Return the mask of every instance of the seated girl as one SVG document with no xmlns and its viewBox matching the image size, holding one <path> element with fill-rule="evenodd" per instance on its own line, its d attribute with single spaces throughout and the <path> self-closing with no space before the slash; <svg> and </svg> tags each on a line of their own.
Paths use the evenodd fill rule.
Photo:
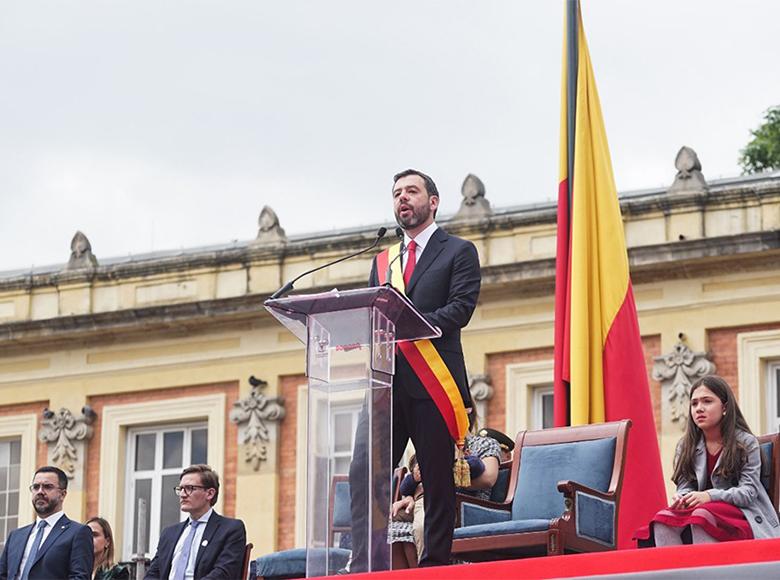
<svg viewBox="0 0 780 580">
<path fill-rule="evenodd" d="M 674 462 L 673 481 L 678 485 L 670 507 L 658 512 L 648 527 L 641 529 L 636 536 L 640 543 L 652 534 L 656 546 L 674 545 L 685 543 L 707 543 L 755 538 L 780 537 L 778 516 L 760 480 L 761 459 L 758 441 L 752 434 L 744 418 L 728 383 L 718 376 L 710 375 L 701 378 L 692 385 L 690 396 L 690 410 L 685 434 L 678 444 Z"/>
</svg>

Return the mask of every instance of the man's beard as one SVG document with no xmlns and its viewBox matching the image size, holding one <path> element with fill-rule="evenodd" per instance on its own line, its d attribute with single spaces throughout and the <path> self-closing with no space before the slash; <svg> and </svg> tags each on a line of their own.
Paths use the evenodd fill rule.
<svg viewBox="0 0 780 580">
<path fill-rule="evenodd" d="M 36 501 L 33 502 L 33 506 L 37 514 L 43 516 L 53 514 L 56 508 L 56 500 L 52 499 L 46 502 L 43 506 Z"/>
<path fill-rule="evenodd" d="M 396 213 L 396 222 L 404 229 L 408 229 L 416 227 L 425 222 L 429 218 L 431 211 L 427 205 L 419 208 L 411 208 L 411 215 L 407 216 L 405 219 L 400 217 L 400 212 Z"/>
</svg>

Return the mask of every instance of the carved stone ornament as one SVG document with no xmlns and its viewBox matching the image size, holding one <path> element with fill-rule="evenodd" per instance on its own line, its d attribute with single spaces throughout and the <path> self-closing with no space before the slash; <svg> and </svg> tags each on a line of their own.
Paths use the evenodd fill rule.
<svg viewBox="0 0 780 580">
<path fill-rule="evenodd" d="M 669 406 L 671 421 L 676 422 L 684 429 L 689 411 L 690 388 L 694 381 L 701 377 L 715 372 L 716 366 L 708 358 L 710 354 L 703 352 L 693 352 L 681 339 L 674 347 L 671 353 L 654 358 L 655 363 L 652 370 L 652 378 L 662 383 L 662 390 L 666 395 L 666 401 Z"/>
<path fill-rule="evenodd" d="M 72 442 L 90 439 L 93 433 L 92 424 L 97 416 L 90 406 L 84 406 L 80 417 L 74 416 L 70 410 L 62 408 L 56 413 L 48 408 L 44 409 L 39 438 L 42 442 L 54 444 L 50 459 L 54 465 L 61 468 L 71 480 L 75 475 L 78 462 L 77 450 Z"/>
<path fill-rule="evenodd" d="M 261 462 L 267 459 L 267 445 L 270 441 L 269 429 L 265 421 L 280 421 L 285 415 L 284 400 L 280 397 L 268 398 L 260 391 L 267 387 L 267 382 L 251 376 L 249 381 L 252 386 L 252 390 L 248 396 L 235 402 L 230 413 L 230 420 L 239 426 L 239 444 L 244 444 L 245 461 L 251 464 L 255 471 L 259 470 Z"/>
<path fill-rule="evenodd" d="M 94 269 L 98 264 L 97 258 L 93 255 L 91 245 L 87 237 L 81 231 L 77 231 L 72 239 L 70 246 L 71 250 L 70 258 L 65 268 L 67 270 Z"/>
<path fill-rule="evenodd" d="M 460 208 L 453 218 L 454 220 L 465 219 L 483 218 L 489 216 L 493 213 L 489 202 L 485 196 L 486 189 L 483 182 L 476 176 L 472 174 L 468 174 L 464 180 L 461 189 L 461 193 L 463 197 Z"/>
<path fill-rule="evenodd" d="M 489 375 L 481 375 L 474 375 L 471 379 L 469 388 L 472 398 L 475 402 L 486 401 L 492 399 L 494 391 Z"/>
<path fill-rule="evenodd" d="M 278 216 L 272 208 L 266 205 L 262 209 L 258 219 L 258 233 L 255 241 L 265 243 L 285 243 L 287 239 L 284 229 L 280 227 L 280 222 Z"/>
<path fill-rule="evenodd" d="M 671 187 L 668 193 L 683 193 L 708 192 L 708 185 L 701 171 L 702 167 L 697 155 L 695 151 L 689 147 L 683 146 L 679 151 L 675 160 L 675 166 L 678 171 Z"/>
</svg>

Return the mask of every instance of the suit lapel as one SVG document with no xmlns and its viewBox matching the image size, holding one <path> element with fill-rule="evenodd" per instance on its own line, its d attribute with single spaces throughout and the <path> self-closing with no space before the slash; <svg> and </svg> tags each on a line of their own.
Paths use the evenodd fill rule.
<svg viewBox="0 0 780 580">
<path fill-rule="evenodd" d="M 72 522 L 64 515 L 55 523 L 53 528 L 41 546 L 37 554 L 33 565 L 40 560 L 49 548 L 51 546 L 56 542 L 60 535 L 62 535 Z"/>
<path fill-rule="evenodd" d="M 434 261 L 437 256 L 444 248 L 444 244 L 449 236 L 443 229 L 437 228 L 424 250 L 420 259 L 416 264 L 409 283 L 405 290 L 407 297 L 413 289 L 419 279 Z"/>
<path fill-rule="evenodd" d="M 174 528 L 175 535 L 169 545 L 169 552 L 164 559 L 160 558 L 164 562 L 166 562 L 166 566 L 163 571 L 162 578 L 168 578 L 172 569 L 174 556 L 177 543 L 187 525 L 190 519 L 186 519 Z"/>
<path fill-rule="evenodd" d="M 220 525 L 222 519 L 220 515 L 213 511 L 210 516 L 203 534 L 200 545 L 198 548 L 195 564 L 195 570 L 196 572 L 206 548 L 211 541 Z"/>
<path fill-rule="evenodd" d="M 702 437 L 697 444 L 694 461 L 695 465 L 694 464 L 698 485 L 698 490 L 702 490 L 705 489 L 707 476 L 706 470 L 707 464 L 704 439 Z"/>
<path fill-rule="evenodd" d="M 8 578 L 15 578 L 17 574 L 21 572 L 20 567 L 27 541 L 35 526 L 32 524 L 19 529 L 14 538 L 14 545 L 9 547 L 9 555 Z M 10 575 L 12 571 L 14 575 Z"/>
</svg>

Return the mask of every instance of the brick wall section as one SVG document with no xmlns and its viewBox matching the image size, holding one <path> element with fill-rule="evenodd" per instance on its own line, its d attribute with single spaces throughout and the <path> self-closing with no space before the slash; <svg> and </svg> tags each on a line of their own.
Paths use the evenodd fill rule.
<svg viewBox="0 0 780 580">
<path fill-rule="evenodd" d="M 48 445 L 37 439 L 37 435 L 40 429 L 40 422 L 42 418 L 43 410 L 48 407 L 48 401 L 34 402 L 14 405 L 0 406 L 0 416 L 4 417 L 18 415 L 35 414 L 37 418 L 36 441 L 36 467 L 47 465 L 48 459 L 47 449 Z M 23 489 L 27 477 L 31 481 L 33 476 L 32 472 L 31 474 L 20 474 Z"/>
<path fill-rule="evenodd" d="M 492 380 L 494 391 L 493 398 L 488 402 L 487 426 L 501 430 L 506 424 L 506 366 L 513 364 L 546 360 L 551 360 L 554 355 L 552 347 L 540 348 L 492 354 L 487 356 L 487 371 Z M 650 390 L 656 429 L 660 432 L 661 410 L 661 388 L 659 383 L 649 378 L 653 363 L 653 357 L 660 355 L 661 340 L 659 334 L 642 338 L 646 364 L 650 386 Z"/>
<path fill-rule="evenodd" d="M 707 330 L 707 347 L 712 356 L 712 361 L 716 366 L 716 373 L 722 377 L 731 385 L 737 398 L 739 393 L 738 374 L 737 334 L 741 333 L 775 329 L 780 328 L 780 321 L 756 325 L 711 329 Z"/>
<path fill-rule="evenodd" d="M 224 459 L 224 473 L 220 473 L 220 492 L 223 498 L 223 509 L 224 515 L 235 517 L 237 460 L 238 449 L 237 438 L 237 426 L 229 421 L 228 415 L 233 403 L 238 397 L 238 382 L 233 382 L 143 391 L 89 397 L 88 402 L 98 415 L 94 425 L 94 436 L 89 442 L 86 485 L 87 495 L 87 517 L 98 516 L 99 492 L 100 455 L 102 419 L 103 408 L 107 405 L 131 404 L 150 401 L 157 401 L 211 394 L 222 392 L 226 394 L 226 425 Z"/>
<path fill-rule="evenodd" d="M 297 434 L 298 412 L 297 404 L 299 386 L 306 383 L 306 378 L 303 374 L 280 377 L 279 391 L 285 402 L 285 416 L 280 425 L 279 438 L 281 443 L 279 447 L 279 464 L 278 537 L 278 551 L 293 548 L 295 543 L 296 491 Z"/>
</svg>

